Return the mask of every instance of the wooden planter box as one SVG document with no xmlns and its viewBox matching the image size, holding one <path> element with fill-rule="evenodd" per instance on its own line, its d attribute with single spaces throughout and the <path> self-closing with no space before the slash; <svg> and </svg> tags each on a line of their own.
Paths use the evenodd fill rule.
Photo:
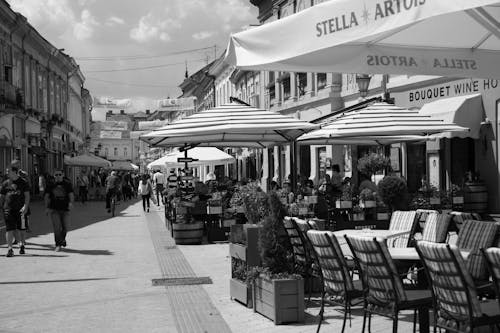
<svg viewBox="0 0 500 333">
<path fill-rule="evenodd" d="M 248 307 L 246 308 L 253 308 L 252 295 L 252 287 L 245 282 L 239 280 L 235 278 L 230 278 L 230 295 L 231 299 L 234 299 L 242 303 Z"/>
<path fill-rule="evenodd" d="M 365 217 L 364 212 L 360 212 L 362 213 L 353 213 L 352 216 L 353 221 L 364 221 L 365 219 Z"/>
<path fill-rule="evenodd" d="M 389 213 L 385 212 L 380 212 L 378 213 L 377 214 L 377 220 L 382 221 L 389 220 Z"/>
<path fill-rule="evenodd" d="M 257 278 L 253 285 L 253 299 L 254 311 L 259 313 L 274 321 L 276 325 L 284 323 L 295 322 L 304 322 L 304 279 L 298 279 L 269 280 L 261 278 Z"/>
<path fill-rule="evenodd" d="M 352 201 L 348 200 L 340 200 L 336 201 L 336 208 L 341 209 L 348 209 L 352 208 Z"/>
<path fill-rule="evenodd" d="M 376 201 L 374 200 L 367 200 L 365 201 L 361 201 L 360 203 L 360 207 L 363 208 L 375 208 L 376 206 Z"/>
<path fill-rule="evenodd" d="M 461 205 L 465 204 L 464 203 L 464 197 L 462 196 L 453 196 L 452 199 L 452 204 Z"/>
<path fill-rule="evenodd" d="M 431 197 L 430 199 L 429 197 L 429 201 L 431 205 L 440 205 L 441 203 L 441 202 L 440 198 Z"/>
</svg>

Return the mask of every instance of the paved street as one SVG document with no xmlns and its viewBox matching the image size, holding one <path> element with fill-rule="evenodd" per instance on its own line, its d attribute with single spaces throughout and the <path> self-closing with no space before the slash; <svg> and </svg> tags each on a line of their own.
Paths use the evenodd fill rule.
<svg viewBox="0 0 500 333">
<path fill-rule="evenodd" d="M 77 202 L 72 215 L 71 230 L 67 238 L 68 247 L 60 252 L 53 252 L 53 239 L 48 219 L 43 213 L 41 201 L 33 204 L 32 232 L 29 236 L 26 256 L 17 255 L 12 258 L 3 257 L 6 251 L 4 239 L 0 244 L 0 268 L 0 297 L 5 303 L 0 309 L 0 332 L 291 332 L 315 332 L 316 326 L 315 316 L 319 309 L 316 303 L 309 303 L 305 323 L 275 326 L 271 321 L 230 299 L 229 294 L 229 282 L 230 268 L 227 243 L 192 246 L 176 246 L 165 229 L 161 211 L 154 207 L 149 214 L 143 213 L 140 203 L 121 204 L 119 216 L 112 218 L 103 210 L 103 203 L 90 202 L 84 206 Z M 339 312 L 328 310 L 322 332 L 340 328 L 342 316 Z M 201 285 L 182 285 L 182 277 L 210 277 L 213 283 Z M 163 278 L 179 279 L 180 285 L 152 286 L 152 279 Z M 376 317 L 372 323 L 374 332 L 381 332 L 390 327 L 390 322 Z M 356 310 L 349 332 L 361 332 L 360 310 Z M 401 324 L 401 332 L 411 328 L 411 314 L 407 313 Z"/>
</svg>

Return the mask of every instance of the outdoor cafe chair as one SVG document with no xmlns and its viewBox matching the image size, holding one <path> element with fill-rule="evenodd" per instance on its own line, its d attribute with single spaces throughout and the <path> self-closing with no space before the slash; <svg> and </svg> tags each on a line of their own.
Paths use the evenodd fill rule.
<svg viewBox="0 0 500 333">
<path fill-rule="evenodd" d="M 354 300 L 362 297 L 363 293 L 361 281 L 353 281 L 348 265 L 336 236 L 332 232 L 328 231 L 308 230 L 307 235 L 314 250 L 313 255 L 315 256 L 320 268 L 319 273 L 322 288 L 321 295 L 321 308 L 319 314 L 319 321 L 316 333 L 319 332 L 323 319 L 325 303 L 342 306 L 344 313 L 342 332 L 344 332 L 348 315 L 351 316 L 351 307 Z"/>
<path fill-rule="evenodd" d="M 469 212 L 452 211 L 449 213 L 452 217 L 452 225 L 454 230 L 460 230 L 465 221 L 470 220 L 481 220 L 480 214 Z"/>
<path fill-rule="evenodd" d="M 416 246 L 417 251 L 423 263 L 433 295 L 434 321 L 434 333 L 437 327 L 456 332 L 471 332 L 477 327 L 498 325 L 500 321 L 500 309 L 498 303 L 493 300 L 479 301 L 477 289 L 462 257 L 458 247 L 448 244 L 440 244 L 431 242 L 419 241 Z"/>
<path fill-rule="evenodd" d="M 500 306 L 500 248 L 496 247 L 491 247 L 487 249 L 481 249 L 485 258 L 489 272 L 492 278 L 493 284 L 493 288 L 495 292 L 496 298 Z"/>
<path fill-rule="evenodd" d="M 389 230 L 400 231 L 406 232 L 405 234 L 389 238 L 387 244 L 390 247 L 408 247 L 416 230 L 418 220 L 418 216 L 416 211 L 394 211 L 391 216 L 389 227 Z"/>
<path fill-rule="evenodd" d="M 292 217 L 284 217 L 283 223 L 290 243 L 292 247 L 292 252 L 294 260 L 295 269 L 307 282 L 309 289 L 309 300 L 311 296 L 313 287 L 313 277 L 319 277 L 319 269 L 317 264 L 314 265 L 314 259 L 311 254 L 312 249 L 305 233 L 309 228 L 306 221 L 297 219 Z"/>
<path fill-rule="evenodd" d="M 426 220 L 429 215 L 434 213 L 436 214 L 440 213 L 436 210 L 426 209 L 418 209 L 416 210 L 418 218 L 417 216 L 419 225 L 421 230 L 423 230 L 425 225 Z"/>
<path fill-rule="evenodd" d="M 443 243 L 446 241 L 449 225 L 450 225 L 451 217 L 449 214 L 442 214 L 432 212 L 434 213 L 427 214 L 425 221 L 424 227 L 422 231 L 421 240 L 439 243 Z"/>
<path fill-rule="evenodd" d="M 484 257 L 479 250 L 482 248 L 488 248 L 492 246 L 497 234 L 498 227 L 496 223 L 483 221 L 467 220 L 463 224 L 458 234 L 456 245 L 460 250 L 470 250 L 471 252 L 466 261 L 466 267 L 471 275 L 476 285 L 481 285 L 488 281 L 489 275 L 486 262 Z"/>
<path fill-rule="evenodd" d="M 376 238 L 357 236 L 346 236 L 348 244 L 353 254 L 361 275 L 361 279 L 364 285 L 365 295 L 365 301 L 362 333 L 364 332 L 367 316 L 368 318 L 368 328 L 371 332 L 371 315 L 376 314 L 393 319 L 393 333 L 397 333 L 398 325 L 399 312 L 403 310 L 414 310 L 413 332 L 416 328 L 416 311 L 427 311 L 432 305 L 432 300 L 430 290 L 413 288 L 409 289 L 405 289 L 401 277 L 398 272 L 396 265 L 389 253 L 388 248 L 384 240 Z"/>
</svg>

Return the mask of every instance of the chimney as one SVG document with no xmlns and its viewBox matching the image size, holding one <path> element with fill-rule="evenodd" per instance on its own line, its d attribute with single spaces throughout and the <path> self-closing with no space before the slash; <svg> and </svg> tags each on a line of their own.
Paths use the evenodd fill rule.
<svg viewBox="0 0 500 333">
<path fill-rule="evenodd" d="M 120 110 L 120 114 L 123 115 L 125 114 L 124 110 Z"/>
<path fill-rule="evenodd" d="M 146 109 L 146 114 L 149 115 L 150 114 L 150 110 L 148 109 Z"/>
</svg>

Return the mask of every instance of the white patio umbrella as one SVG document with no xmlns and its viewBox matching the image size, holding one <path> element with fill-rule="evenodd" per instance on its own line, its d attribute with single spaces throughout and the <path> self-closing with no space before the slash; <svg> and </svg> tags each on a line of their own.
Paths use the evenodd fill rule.
<svg viewBox="0 0 500 333">
<path fill-rule="evenodd" d="M 111 169 L 115 170 L 126 171 L 134 171 L 139 169 L 140 168 L 136 165 L 130 162 L 126 161 L 113 161 L 111 167 Z"/>
<path fill-rule="evenodd" d="M 90 154 L 83 154 L 78 156 L 70 157 L 65 157 L 64 162 L 64 164 L 71 166 L 100 167 L 107 167 L 111 166 L 111 162 L 107 160 L 97 156 Z"/>
<path fill-rule="evenodd" d="M 430 139 L 434 139 L 429 135 L 445 132 L 466 132 L 470 129 L 458 125 L 450 121 L 446 121 L 430 115 L 425 115 L 417 110 L 409 110 L 390 104 L 383 102 L 378 102 L 363 108 L 342 113 L 332 117 L 319 129 L 303 135 L 298 138 L 298 142 L 312 144 L 371 144 L 386 144 L 394 142 L 411 141 L 416 141 Z"/>
<path fill-rule="evenodd" d="M 256 108 L 236 103 L 231 103 L 199 112 L 164 127 L 160 128 L 141 136 L 141 139 L 154 146 L 182 146 L 186 144 L 197 144 L 203 146 L 248 147 L 262 148 L 282 143 L 289 143 L 299 136 L 320 126 L 275 112 Z"/>
<path fill-rule="evenodd" d="M 500 78 L 500 0 L 410 0 L 378 1 L 356 0 L 330 0 L 279 20 L 232 35 L 226 53 L 226 61 L 242 69 L 253 70 L 279 70 L 297 72 L 326 72 L 392 74 L 421 74 L 457 77 Z"/>
<path fill-rule="evenodd" d="M 214 147 L 196 147 L 188 150 L 188 156 L 198 161 L 189 162 L 190 166 L 231 164 L 235 162 L 235 158 L 219 149 Z M 178 162 L 178 158 L 185 158 L 185 152 L 173 152 L 175 153 L 168 154 L 148 164 L 147 168 L 152 169 L 156 167 L 160 167 L 164 168 L 166 167 L 173 168 L 185 166 L 183 162 Z"/>
</svg>

